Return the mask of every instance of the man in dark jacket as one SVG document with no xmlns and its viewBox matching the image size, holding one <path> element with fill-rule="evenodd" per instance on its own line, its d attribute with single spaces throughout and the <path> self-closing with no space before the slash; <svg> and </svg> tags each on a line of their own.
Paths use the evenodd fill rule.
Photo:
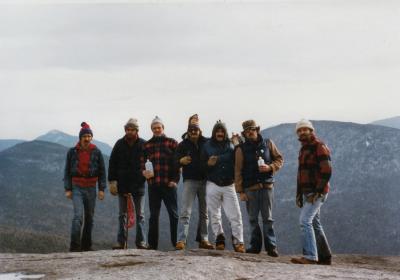
<svg viewBox="0 0 400 280">
<path fill-rule="evenodd" d="M 122 249 L 125 247 L 127 232 L 127 206 L 128 200 L 133 198 L 133 203 L 136 215 L 136 247 L 139 249 L 146 249 L 147 247 L 145 240 L 145 219 L 144 215 L 145 201 L 144 196 L 145 192 L 144 185 L 145 179 L 142 174 L 141 169 L 141 158 L 143 147 L 145 142 L 138 134 L 139 128 L 137 120 L 130 118 L 124 127 L 125 131 L 125 136 L 117 141 L 113 148 L 110 158 L 108 176 L 111 195 L 118 195 L 119 203 L 119 227 L 117 239 L 117 243 L 112 249 Z"/>
<path fill-rule="evenodd" d="M 214 247 L 208 240 L 208 213 L 206 201 L 206 178 L 204 170 L 201 167 L 200 156 L 200 152 L 207 139 L 208 138 L 203 137 L 199 125 L 199 120 L 197 114 L 190 117 L 189 120 L 187 132 L 183 136 L 183 141 L 179 143 L 176 154 L 176 160 L 178 165 L 182 167 L 183 175 L 183 186 L 181 211 L 179 221 L 178 241 L 176 245 L 176 250 L 181 250 L 185 249 L 186 245 L 193 202 L 197 196 L 199 204 L 199 220 L 196 239 L 199 243 L 199 248 L 208 249 L 214 249 Z"/>
<path fill-rule="evenodd" d="M 238 198 L 234 186 L 234 149 L 228 137 L 228 133 L 225 124 L 219 121 L 213 126 L 212 137 L 204 146 L 201 157 L 202 162 L 207 173 L 207 203 L 210 213 L 211 226 L 216 240 L 216 250 L 224 250 L 225 246 L 225 238 L 222 226 L 221 213 L 222 206 L 230 224 L 232 231 L 232 240 L 235 251 L 243 253 L 245 252 L 243 237 L 243 227 L 242 218 Z"/>
<path fill-rule="evenodd" d="M 161 119 L 157 117 L 152 121 L 151 126 L 153 137 L 144 144 L 143 154 L 141 162 L 143 173 L 147 180 L 148 186 L 149 203 L 150 213 L 148 239 L 149 248 L 155 250 L 158 248 L 159 230 L 159 218 L 161 206 L 163 200 L 168 212 L 170 224 L 170 235 L 172 246 L 176 247 L 177 237 L 178 216 L 177 211 L 177 185 L 180 179 L 180 175 L 179 168 L 175 161 L 175 154 L 178 144 L 176 140 L 167 137 L 164 133 L 164 125 Z M 153 171 L 146 170 L 145 164 L 148 159 L 153 165 Z"/>
<path fill-rule="evenodd" d="M 76 146 L 70 149 L 67 154 L 64 175 L 64 183 L 65 195 L 68 199 L 72 199 L 74 208 L 74 214 L 72 222 L 70 252 L 84 251 L 88 251 L 92 250 L 92 239 L 91 237 L 96 197 L 96 184 L 98 184 L 99 191 L 98 196 L 99 200 L 104 200 L 104 190 L 106 187 L 106 175 L 104 161 L 101 151 L 95 145 L 90 143 L 93 137 L 93 133 L 88 124 L 83 121 L 79 135 L 79 141 Z"/>
<path fill-rule="evenodd" d="M 273 226 L 272 209 L 274 194 L 274 174 L 283 166 L 283 159 L 281 154 L 273 142 L 269 139 L 264 139 L 260 133 L 260 128 L 254 120 L 249 120 L 242 123 L 243 130 L 242 134 L 246 141 L 236 149 L 235 156 L 235 182 L 236 190 L 240 195 L 240 199 L 246 202 L 250 225 L 250 231 L 251 235 L 250 246 L 246 251 L 248 253 L 260 253 L 263 241 L 261 231 L 258 220 L 259 215 L 261 212 L 262 219 L 265 250 L 269 256 L 278 257 L 277 245 L 275 232 Z"/>
<path fill-rule="evenodd" d="M 329 190 L 329 182 L 332 171 L 330 152 L 327 146 L 315 136 L 313 124 L 307 120 L 302 120 L 296 124 L 296 132 L 301 143 L 301 147 L 299 155 L 299 163 L 297 181 L 297 186 L 296 203 L 298 207 L 302 208 L 300 216 L 300 224 L 302 235 L 303 257 L 290 259 L 293 263 L 302 264 L 321 264 L 330 265 L 332 256 L 330 248 L 322 226 L 320 220 L 320 210 L 327 198 Z"/>
</svg>

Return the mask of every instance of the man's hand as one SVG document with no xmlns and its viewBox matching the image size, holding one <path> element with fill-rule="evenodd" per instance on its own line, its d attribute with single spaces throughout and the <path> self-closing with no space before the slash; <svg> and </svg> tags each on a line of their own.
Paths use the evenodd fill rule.
<svg viewBox="0 0 400 280">
<path fill-rule="evenodd" d="M 240 195 L 240 200 L 243 201 L 248 201 L 249 199 L 246 193 L 242 192 L 238 195 Z"/>
<path fill-rule="evenodd" d="M 153 172 L 149 170 L 145 170 L 142 172 L 143 176 L 147 179 L 150 179 L 154 177 L 154 172 Z"/>
<path fill-rule="evenodd" d="M 73 193 L 72 195 L 72 191 L 68 190 L 69 191 L 65 191 L 65 195 L 67 199 L 72 199 Z"/>
<path fill-rule="evenodd" d="M 216 163 L 218 159 L 218 157 L 216 156 L 210 156 L 207 163 L 209 167 L 210 166 L 214 166 Z"/>
<path fill-rule="evenodd" d="M 303 206 L 303 199 L 302 195 L 298 195 L 297 197 L 296 195 L 296 205 L 300 208 L 304 207 Z"/>
<path fill-rule="evenodd" d="M 186 157 L 182 157 L 180 160 L 180 164 L 185 165 L 187 165 L 191 163 L 192 159 L 190 156 L 184 156 Z"/>
<path fill-rule="evenodd" d="M 323 196 L 323 195 L 319 193 L 316 193 L 307 197 L 307 202 L 312 203 L 310 204 L 314 204 L 317 200 L 319 198 Z"/>
<path fill-rule="evenodd" d="M 264 173 L 266 173 L 272 171 L 272 169 L 270 165 L 269 165 L 263 164 L 265 165 L 260 165 L 259 168 L 259 172 Z"/>
<path fill-rule="evenodd" d="M 177 183 L 172 181 L 171 180 L 168 184 L 168 187 L 173 188 L 177 187 Z"/>
<path fill-rule="evenodd" d="M 103 200 L 105 196 L 105 195 L 104 191 L 99 191 L 98 194 L 98 198 L 99 200 Z"/>
<path fill-rule="evenodd" d="M 117 181 L 110 181 L 109 184 L 109 189 L 110 193 L 114 196 L 116 196 L 118 193 Z"/>
<path fill-rule="evenodd" d="M 239 134 L 232 133 L 232 135 L 231 139 L 230 139 L 234 146 L 236 146 L 240 144 L 240 138 Z"/>
</svg>

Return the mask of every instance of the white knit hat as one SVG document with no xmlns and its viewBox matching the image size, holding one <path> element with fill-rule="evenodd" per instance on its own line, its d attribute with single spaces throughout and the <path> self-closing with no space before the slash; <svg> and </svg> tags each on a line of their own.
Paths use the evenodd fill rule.
<svg viewBox="0 0 400 280">
<path fill-rule="evenodd" d="M 314 128 L 312 124 L 309 120 L 303 119 L 299 121 L 296 125 L 296 130 L 295 130 L 297 134 L 297 131 L 301 128 L 308 128 L 313 131 L 314 131 Z"/>
<path fill-rule="evenodd" d="M 156 117 L 152 120 L 151 124 L 151 128 L 154 124 L 158 123 L 162 125 L 164 128 L 164 124 L 162 120 L 162 118 L 161 120 L 158 116 L 154 116 Z"/>
<path fill-rule="evenodd" d="M 138 121 L 137 119 L 131 118 L 127 121 L 127 122 L 124 127 L 125 127 L 125 129 L 129 127 L 134 129 L 138 129 L 139 128 Z"/>
</svg>

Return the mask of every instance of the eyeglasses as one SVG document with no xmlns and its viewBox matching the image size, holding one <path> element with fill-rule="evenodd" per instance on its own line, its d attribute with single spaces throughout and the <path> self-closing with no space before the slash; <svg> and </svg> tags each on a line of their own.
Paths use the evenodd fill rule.
<svg viewBox="0 0 400 280">
<path fill-rule="evenodd" d="M 244 131 L 246 132 L 251 132 L 249 131 L 253 132 L 258 130 L 255 128 L 249 128 Z"/>
<path fill-rule="evenodd" d="M 190 129 L 189 132 L 192 133 L 196 133 L 200 130 L 198 129 Z"/>
</svg>

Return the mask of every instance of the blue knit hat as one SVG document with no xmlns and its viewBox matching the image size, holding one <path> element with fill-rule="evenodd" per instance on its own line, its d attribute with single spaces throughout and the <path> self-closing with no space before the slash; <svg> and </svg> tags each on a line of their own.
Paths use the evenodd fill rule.
<svg viewBox="0 0 400 280">
<path fill-rule="evenodd" d="M 79 138 L 80 140 L 82 136 L 86 134 L 90 134 L 93 138 L 93 133 L 90 127 L 86 122 L 82 122 L 81 125 L 81 129 L 79 133 Z"/>
</svg>

